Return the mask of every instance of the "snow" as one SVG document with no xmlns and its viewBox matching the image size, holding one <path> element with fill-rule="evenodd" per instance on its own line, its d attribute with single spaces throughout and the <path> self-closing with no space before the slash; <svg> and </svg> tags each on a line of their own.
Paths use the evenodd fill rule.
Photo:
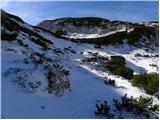
<svg viewBox="0 0 160 120">
<path fill-rule="evenodd" d="M 45 38 L 51 40 L 54 44 L 51 49 L 46 52 L 46 56 L 56 60 L 69 70 L 71 74 L 69 78 L 71 86 L 71 91 L 66 91 L 62 97 L 57 97 L 53 94 L 48 94 L 46 91 L 47 81 L 45 77 L 45 71 L 42 64 L 35 69 L 34 64 L 27 64 L 26 66 L 22 61 L 29 56 L 22 53 L 22 50 L 28 52 L 34 52 L 43 53 L 42 49 L 25 36 L 23 34 L 19 34 L 18 39 L 22 39 L 24 36 L 23 42 L 31 47 L 32 51 L 29 51 L 21 46 L 20 46 L 15 42 L 10 42 L 2 41 L 2 76 L 8 69 L 16 67 L 29 70 L 33 74 L 29 77 L 29 81 L 41 81 L 42 85 L 37 89 L 37 91 L 31 94 L 25 93 L 22 88 L 17 85 L 13 82 L 14 76 L 2 77 L 2 118 L 55 118 L 69 118 L 67 119 L 76 118 L 99 118 L 94 115 L 95 106 L 96 100 L 102 101 L 107 100 L 110 105 L 112 105 L 112 98 L 117 98 L 118 99 L 126 93 L 130 96 L 136 97 L 143 96 L 150 97 L 148 95 L 138 88 L 131 85 L 130 81 L 118 76 L 113 75 L 108 72 L 103 70 L 96 67 L 96 63 L 82 63 L 81 60 L 87 57 L 91 56 L 90 52 L 95 53 L 97 52 L 99 55 L 107 57 L 114 55 L 120 55 L 125 57 L 127 66 L 131 68 L 135 71 L 135 74 L 145 71 L 150 72 L 157 72 L 157 74 L 159 70 L 149 64 L 156 64 L 159 68 L 158 63 L 158 57 L 152 56 L 158 54 L 158 51 L 154 51 L 154 53 L 144 51 L 143 49 L 139 49 L 129 45 L 126 43 L 122 45 L 118 46 L 105 46 L 101 49 L 94 48 L 94 45 L 90 44 L 82 43 L 76 43 L 53 37 L 48 33 L 41 31 L 37 33 L 41 35 Z M 101 37 L 97 34 L 83 34 L 73 33 L 70 37 L 84 38 Z M 75 54 L 68 51 L 61 55 L 52 52 L 53 49 L 58 48 L 63 51 L 64 49 L 69 47 L 76 52 Z M 116 87 L 111 86 L 104 84 L 105 77 L 115 79 L 116 83 Z M 136 53 L 153 55 L 147 58 L 135 56 Z M 25 24 L 25 27 L 34 31 L 35 31 L 32 27 Z M 11 51 L 7 51 L 8 47 L 13 49 L 17 52 Z M 102 34 L 102 36 L 116 33 L 114 31 L 107 34 Z M 128 118 L 133 118 L 130 114 L 125 117 Z M 154 98 L 156 104 L 159 100 L 156 98 Z"/>
<path fill-rule="evenodd" d="M 91 38 L 98 38 L 107 36 L 112 34 L 116 34 L 114 33 L 125 31 L 125 29 L 121 29 L 123 30 L 118 30 L 109 32 L 105 34 L 91 34 L 77 33 L 67 33 L 67 35 L 63 35 L 63 37 L 74 39 L 78 39 Z"/>
</svg>

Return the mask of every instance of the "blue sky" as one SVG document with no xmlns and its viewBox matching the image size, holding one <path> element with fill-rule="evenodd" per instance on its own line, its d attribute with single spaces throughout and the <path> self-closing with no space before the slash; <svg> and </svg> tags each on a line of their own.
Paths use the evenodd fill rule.
<svg viewBox="0 0 160 120">
<path fill-rule="evenodd" d="M 46 2 L 42 1 L 37 2 L 21 1 L 16 2 L 14 1 L 15 2 L 10 2 L 4 3 L 3 9 L 8 12 L 18 16 L 22 18 L 24 21 L 29 23 L 33 25 L 35 25 L 42 21 L 46 19 L 53 19 L 65 17 L 86 17 L 90 16 L 101 17 L 106 18 L 112 20 L 120 20 L 134 22 L 139 22 L 158 21 L 158 1 L 147 2 L 141 1 L 142 2 L 134 1 L 124 1 L 126 2 L 118 1 L 104 1 L 98 2 L 100 1 L 84 2 L 64 2 L 50 1 Z"/>
</svg>

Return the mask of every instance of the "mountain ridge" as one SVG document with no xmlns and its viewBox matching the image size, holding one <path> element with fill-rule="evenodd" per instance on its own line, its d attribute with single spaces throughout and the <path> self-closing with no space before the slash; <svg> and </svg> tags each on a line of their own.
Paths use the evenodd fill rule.
<svg viewBox="0 0 160 120">
<path fill-rule="evenodd" d="M 156 23 L 144 24 L 132 23 L 120 21 L 111 21 L 107 19 L 95 17 L 83 17 L 81 18 L 62 18 L 54 20 L 45 20 L 38 24 L 37 27 L 45 29 L 55 34 L 55 36 L 65 39 L 71 40 L 74 41 L 90 43 L 101 44 L 105 44 L 112 43 L 112 41 L 110 41 L 110 39 L 115 40 L 113 39 L 117 38 L 117 33 L 121 36 L 118 43 L 122 43 L 123 39 L 128 39 L 128 41 L 130 44 L 138 42 L 138 40 L 142 38 L 143 40 L 142 36 L 145 36 L 148 38 L 149 39 L 151 39 L 151 36 L 147 36 L 145 35 L 152 35 L 154 38 L 157 46 L 158 40 L 158 32 L 157 27 L 158 29 L 158 24 Z M 122 35 L 118 33 L 118 32 L 122 32 L 122 33 Z M 133 36 L 134 34 L 134 38 L 133 40 Z M 125 31 L 125 34 L 123 34 L 124 33 Z"/>
</svg>

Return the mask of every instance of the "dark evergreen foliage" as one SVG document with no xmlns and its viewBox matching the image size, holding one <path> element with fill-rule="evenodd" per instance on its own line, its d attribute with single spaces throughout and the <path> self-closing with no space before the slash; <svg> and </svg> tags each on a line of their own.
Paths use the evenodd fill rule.
<svg viewBox="0 0 160 120">
<path fill-rule="evenodd" d="M 53 34 L 57 37 L 59 37 L 63 35 L 66 35 L 67 32 L 63 30 L 59 29 L 61 30 L 55 30 L 57 31 Z"/>
<path fill-rule="evenodd" d="M 133 79 L 132 80 L 132 85 L 135 86 L 139 87 L 140 88 L 144 89 L 145 92 L 151 95 L 155 95 L 158 96 L 159 92 L 159 75 L 156 73 L 148 73 L 144 72 L 146 73 L 141 73 L 138 75 L 134 75 Z"/>
<path fill-rule="evenodd" d="M 16 39 L 18 34 L 17 32 L 9 34 L 9 33 L 2 31 L 1 34 L 1 39 L 3 40 L 7 40 L 12 41 Z"/>
<path fill-rule="evenodd" d="M 118 99 L 113 99 L 113 104 L 111 108 L 111 106 L 107 104 L 107 101 L 101 102 L 103 103 L 96 104 L 97 111 L 96 109 L 95 114 L 101 116 L 106 116 L 106 118 L 111 118 L 116 117 L 120 119 L 121 119 L 125 118 L 125 114 L 122 113 L 133 113 L 133 115 L 148 119 L 152 116 L 153 118 L 153 115 L 156 119 L 156 116 L 154 116 L 158 111 L 159 105 L 153 105 L 153 99 L 151 98 L 147 98 L 140 96 L 139 98 L 127 97 L 127 94 L 125 94 L 120 100 Z M 114 109 L 115 114 L 119 116 L 115 116 L 113 113 L 109 112 L 112 110 L 110 109 Z"/>
<path fill-rule="evenodd" d="M 127 34 L 128 42 L 129 44 L 133 44 L 139 41 L 139 40 L 142 36 L 146 36 L 149 40 L 151 37 L 151 36 L 155 36 L 156 32 L 155 34 L 155 28 L 150 26 L 140 25 L 135 25 L 135 26 L 134 30 L 130 32 Z"/>
<path fill-rule="evenodd" d="M 133 76 L 133 72 L 135 72 L 131 69 L 125 66 L 125 58 L 121 56 L 111 56 L 111 58 L 105 65 L 113 74 L 121 76 L 127 79 L 131 79 Z"/>
<path fill-rule="evenodd" d="M 114 118 L 115 115 L 114 114 L 110 112 L 110 107 L 107 102 L 108 101 L 104 101 L 104 103 L 98 104 L 96 104 L 97 111 L 96 109 L 95 113 L 96 115 L 103 116 L 107 117 L 109 119 Z"/>
<path fill-rule="evenodd" d="M 108 79 L 110 80 L 105 80 L 104 82 L 105 84 L 115 86 L 115 80 Z"/>
</svg>

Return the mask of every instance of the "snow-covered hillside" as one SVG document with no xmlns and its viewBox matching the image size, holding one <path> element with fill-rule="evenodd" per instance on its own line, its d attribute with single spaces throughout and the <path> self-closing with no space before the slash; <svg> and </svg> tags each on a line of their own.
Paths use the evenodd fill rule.
<svg viewBox="0 0 160 120">
<path fill-rule="evenodd" d="M 67 40 L 55 37 L 51 32 L 35 27 L 23 22 L 22 20 L 3 11 L 2 12 L 2 41 L 1 45 L 2 59 L 2 118 L 106 118 L 94 115 L 95 108 L 95 103 L 98 101 L 102 101 L 107 100 L 111 106 L 113 98 L 119 99 L 126 94 L 135 98 L 140 96 L 151 97 L 142 90 L 136 87 L 133 87 L 130 81 L 122 77 L 114 75 L 98 63 L 101 61 L 91 62 L 83 62 L 83 59 L 96 55 L 108 58 L 111 56 L 122 55 L 126 60 L 126 65 L 134 70 L 134 74 L 137 74 L 141 72 L 158 72 L 159 65 L 158 62 L 159 55 L 158 51 L 159 47 L 152 43 L 149 48 L 144 46 L 140 48 L 129 44 L 124 39 L 124 44 L 118 45 L 104 45 L 100 48 L 95 48 L 94 44 L 72 42 Z M 144 118 L 144 116 L 136 116 L 130 112 L 123 113 L 124 118 Z M 107 85 L 103 83 L 109 79 L 115 79 L 115 86 Z M 159 99 L 153 96 L 154 100 L 154 105 L 158 103 Z M 119 114 L 112 109 L 115 115 L 115 118 L 119 118 Z M 158 118 L 158 113 L 153 115 L 151 118 Z M 103 34 L 102 30 L 98 36 Z M 89 33 L 98 34 L 94 33 L 91 31 Z M 79 33 L 83 35 L 85 33 Z M 97 38 L 97 35 L 93 36 Z"/>
</svg>

